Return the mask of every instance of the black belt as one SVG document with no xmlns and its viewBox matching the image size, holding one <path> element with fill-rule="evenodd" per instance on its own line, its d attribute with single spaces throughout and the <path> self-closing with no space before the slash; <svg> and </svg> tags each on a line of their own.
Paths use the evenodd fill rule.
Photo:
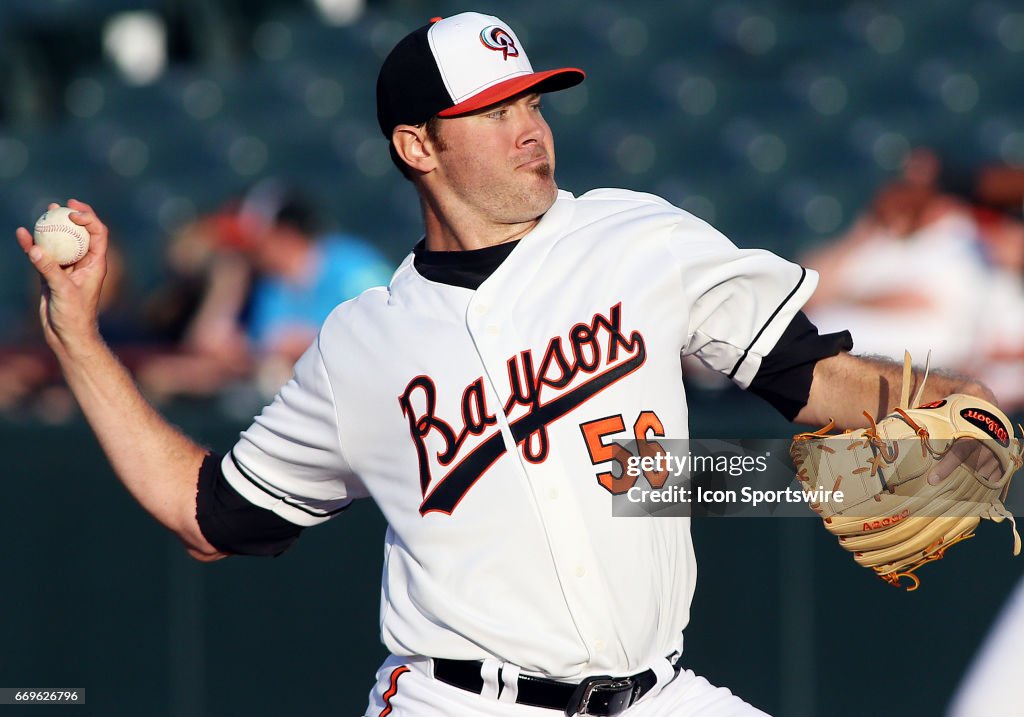
<svg viewBox="0 0 1024 717">
<path fill-rule="evenodd" d="M 524 675 L 519 676 L 516 703 L 537 707 L 561 710 L 569 717 L 576 714 L 612 717 L 619 714 L 636 702 L 657 683 L 657 674 L 649 669 L 644 672 L 628 677 L 593 676 L 575 684 Z M 447 684 L 478 694 L 482 692 L 484 683 L 481 673 L 482 662 L 445 659 L 434 659 L 434 678 Z"/>
</svg>

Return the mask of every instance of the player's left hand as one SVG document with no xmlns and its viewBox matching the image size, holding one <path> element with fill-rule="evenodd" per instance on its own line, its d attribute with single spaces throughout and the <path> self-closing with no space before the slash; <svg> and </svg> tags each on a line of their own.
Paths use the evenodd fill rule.
<svg viewBox="0 0 1024 717">
<path fill-rule="evenodd" d="M 984 441 L 973 438 L 962 438 L 956 440 L 947 453 L 935 464 L 933 472 L 928 476 L 928 484 L 933 485 L 938 485 L 962 465 L 970 469 L 980 478 L 989 483 L 997 482 L 1002 478 L 1003 470 L 997 455 Z"/>
<path fill-rule="evenodd" d="M 960 464 L 973 470 L 976 475 L 988 482 L 995 482 L 1002 478 L 1003 470 L 998 455 L 991 445 L 986 445 L 989 441 L 972 438 L 962 438 L 957 440 L 945 456 L 936 464 L 932 473 L 928 478 L 928 483 L 932 485 L 939 484 L 955 471 Z M 994 405 L 998 405 L 996 397 L 988 387 L 978 382 L 971 381 L 958 388 L 959 392 L 981 398 Z"/>
</svg>

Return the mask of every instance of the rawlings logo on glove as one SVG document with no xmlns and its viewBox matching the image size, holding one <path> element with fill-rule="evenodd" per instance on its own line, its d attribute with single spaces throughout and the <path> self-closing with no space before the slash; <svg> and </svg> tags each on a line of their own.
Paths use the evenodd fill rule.
<svg viewBox="0 0 1024 717">
<path fill-rule="evenodd" d="M 1020 553 L 1021 543 L 1013 517 L 1003 505 L 1012 475 L 1023 464 L 1024 440 L 1017 438 L 1007 417 L 994 405 L 974 396 L 955 394 L 916 408 L 909 408 L 910 354 L 905 357 L 902 395 L 899 407 L 877 422 L 865 411 L 871 427 L 838 434 L 831 433 L 834 422 L 817 431 L 795 435 L 790 451 L 803 490 L 836 489 L 842 484 L 842 501 L 831 500 L 810 504 L 844 548 L 852 552 L 857 563 L 870 568 L 892 585 L 900 585 L 902 577 L 911 581 L 907 589 L 915 590 L 921 582 L 913 572 L 923 564 L 942 558 L 949 546 L 972 536 L 982 517 L 998 523 L 1007 518 L 1013 526 L 1014 556 Z M 944 480 L 937 480 L 939 465 L 944 473 L 952 461 L 955 465 Z M 913 403 L 917 404 L 923 391 L 924 380 Z"/>
</svg>

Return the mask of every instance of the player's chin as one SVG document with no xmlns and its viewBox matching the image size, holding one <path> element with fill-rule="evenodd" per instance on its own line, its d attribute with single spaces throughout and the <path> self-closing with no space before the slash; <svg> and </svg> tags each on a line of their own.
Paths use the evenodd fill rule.
<svg viewBox="0 0 1024 717">
<path fill-rule="evenodd" d="M 531 186 L 529 191 L 540 196 L 549 197 L 553 199 L 557 193 L 557 187 L 552 173 L 548 171 L 546 172 L 530 172 L 527 176 L 528 179 L 527 184 Z"/>
<path fill-rule="evenodd" d="M 544 162 L 521 169 L 528 183 L 531 187 L 530 191 L 546 197 L 550 197 L 552 201 L 557 194 L 557 188 L 554 177 L 553 168 L 549 162 Z"/>
<path fill-rule="evenodd" d="M 534 220 L 547 212 L 556 201 L 558 192 L 557 187 L 553 181 L 548 181 L 539 186 L 533 186 L 525 188 L 515 194 L 514 198 L 510 205 L 516 209 L 504 218 L 509 224 Z"/>
</svg>

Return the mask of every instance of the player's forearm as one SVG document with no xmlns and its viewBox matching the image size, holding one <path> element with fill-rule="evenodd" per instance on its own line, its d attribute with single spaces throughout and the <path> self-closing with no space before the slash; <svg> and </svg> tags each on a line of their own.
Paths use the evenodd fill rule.
<svg viewBox="0 0 1024 717">
<path fill-rule="evenodd" d="M 67 382 L 119 479 L 144 509 L 181 539 L 193 556 L 199 559 L 211 559 L 220 556 L 202 535 L 195 516 L 197 479 L 205 451 L 164 420 L 142 396 L 128 372 L 97 335 L 96 337 L 75 343 L 75 350 L 57 352 Z"/>
<path fill-rule="evenodd" d="M 67 382 L 120 480 L 141 505 L 183 541 L 192 555 L 198 559 L 214 559 L 220 555 L 203 537 L 195 515 L 198 474 L 204 451 L 172 427 L 153 410 L 138 391 L 130 375 L 108 349 L 97 331 L 97 314 L 107 266 L 108 231 L 90 205 L 75 199 L 68 199 L 67 222 L 78 226 L 64 228 L 72 233 L 82 227 L 88 232 L 87 253 L 65 270 L 49 252 L 36 244 L 25 226 L 15 229 L 16 240 L 44 282 L 39 311 L 45 339 L 59 360 Z M 56 212 L 61 207 L 52 203 L 47 210 Z"/>
<path fill-rule="evenodd" d="M 868 426 L 868 421 L 862 412 L 867 411 L 877 418 L 891 412 L 899 403 L 902 385 L 903 365 L 887 359 L 855 356 L 845 353 L 817 362 L 808 402 L 796 417 L 794 422 L 819 426 L 833 419 L 839 428 L 845 429 Z M 973 379 L 936 372 L 931 372 L 926 380 L 921 402 L 933 401 L 953 393 L 965 393 L 983 398 L 994 403 L 994 397 L 986 387 Z M 923 378 L 923 370 L 914 369 L 910 395 L 913 399 Z"/>
</svg>

